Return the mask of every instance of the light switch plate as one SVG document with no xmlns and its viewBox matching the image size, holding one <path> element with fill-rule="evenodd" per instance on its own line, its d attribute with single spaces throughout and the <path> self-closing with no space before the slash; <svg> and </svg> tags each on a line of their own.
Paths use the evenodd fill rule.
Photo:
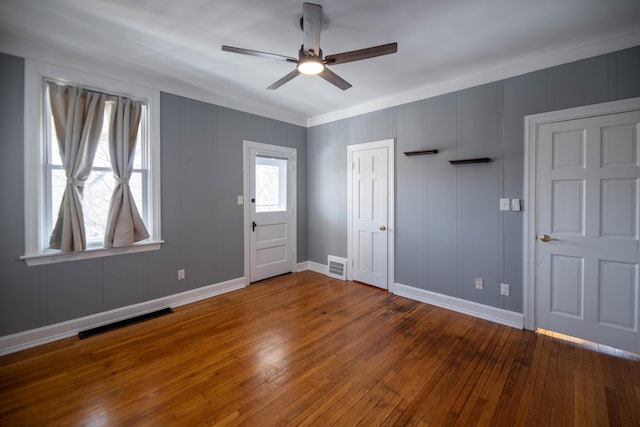
<svg viewBox="0 0 640 427">
<path fill-rule="evenodd" d="M 512 199 L 511 202 L 511 210 L 514 211 L 519 211 L 521 210 L 521 206 L 520 199 Z"/>
<path fill-rule="evenodd" d="M 243 205 L 244 203 L 244 199 L 243 195 L 238 195 L 237 198 L 237 204 L 239 205 Z"/>
<path fill-rule="evenodd" d="M 510 209 L 510 200 L 507 198 L 501 198 L 500 201 L 500 211 L 509 211 Z"/>
</svg>

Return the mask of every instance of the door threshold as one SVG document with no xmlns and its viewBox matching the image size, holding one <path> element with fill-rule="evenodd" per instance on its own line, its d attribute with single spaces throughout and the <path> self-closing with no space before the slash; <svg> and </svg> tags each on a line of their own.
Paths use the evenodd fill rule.
<svg viewBox="0 0 640 427">
<path fill-rule="evenodd" d="M 250 282 L 251 285 L 254 284 L 269 280 L 275 278 L 287 275 L 292 274 L 292 272 L 288 272 L 262 279 L 252 282 Z"/>
<path fill-rule="evenodd" d="M 570 343 L 582 348 L 589 349 L 598 352 L 626 359 L 640 361 L 640 355 L 635 353 L 590 341 L 553 331 L 552 331 L 539 328 L 534 331 L 541 335 L 543 335 Z"/>
</svg>

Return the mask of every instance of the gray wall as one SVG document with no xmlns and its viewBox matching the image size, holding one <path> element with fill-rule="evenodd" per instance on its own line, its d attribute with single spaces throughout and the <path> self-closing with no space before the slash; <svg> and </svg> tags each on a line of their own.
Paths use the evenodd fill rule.
<svg viewBox="0 0 640 427">
<path fill-rule="evenodd" d="M 568 64 L 465 90 L 314 127 L 308 130 L 308 158 L 309 260 L 325 264 L 327 255 L 347 256 L 346 177 L 346 145 L 396 137 L 396 184 L 395 282 L 402 284 L 522 313 L 523 235 L 523 212 L 499 212 L 499 198 L 523 198 L 524 122 L 525 115 L 626 98 L 640 96 L 640 47 Z M 493 163 L 453 167 L 447 160 L 491 156 Z M 434 156 L 406 157 L 402 152 L 436 147 L 441 152 Z M 511 297 L 501 297 L 498 290 L 501 282 L 511 284 Z M 474 289 L 474 277 L 485 278 L 485 290 Z"/>
<path fill-rule="evenodd" d="M 236 202 L 236 196 L 243 193 L 243 172 L 242 149 L 244 139 L 292 147 L 298 150 L 298 260 L 307 261 L 306 160 L 306 128 L 168 94 L 162 94 L 161 105 L 162 171 L 162 236 L 166 243 L 156 251 L 33 267 L 28 267 L 18 258 L 24 254 L 23 123 L 24 62 L 22 58 L 0 54 L 0 194 L 4 201 L 0 206 L 0 336 L 22 331 L 145 301 L 244 276 L 242 209 Z M 186 268 L 186 281 L 177 281 L 177 268 Z"/>
<path fill-rule="evenodd" d="M 237 278 L 243 275 L 242 210 L 235 197 L 242 193 L 242 143 L 244 139 L 298 148 L 298 261 L 326 262 L 327 254 L 346 256 L 346 145 L 396 137 L 396 282 L 514 311 L 522 312 L 522 212 L 498 212 L 499 197 L 523 198 L 523 119 L 525 115 L 640 95 L 640 48 L 634 48 L 316 127 L 304 128 L 172 95 L 162 94 L 162 231 L 165 244 L 157 251 L 27 268 L 19 258 L 24 252 L 23 138 L 23 105 L 24 63 L 22 59 L 0 53 L 0 194 L 5 201 L 0 207 L 0 336 L 6 335 Z M 460 167 L 449 166 L 449 158 L 488 156 L 495 159 L 494 163 Z M 440 148 L 437 156 L 405 157 L 401 152 L 423 148 Z M 498 283 L 511 283 L 511 297 L 499 297 Z M 485 291 L 477 291 L 472 287 L 475 276 L 485 278 Z M 187 268 L 187 280 L 176 281 L 176 269 Z"/>
</svg>

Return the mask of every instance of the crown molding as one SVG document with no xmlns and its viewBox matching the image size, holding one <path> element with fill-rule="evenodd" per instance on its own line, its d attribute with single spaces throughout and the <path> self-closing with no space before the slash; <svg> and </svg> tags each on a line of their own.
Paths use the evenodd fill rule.
<svg viewBox="0 0 640 427">
<path fill-rule="evenodd" d="M 487 70 L 472 70 L 466 75 L 456 79 L 445 81 L 413 91 L 363 104 L 308 119 L 306 124 L 308 128 L 368 113 L 425 99 L 481 85 L 556 66 L 613 52 L 633 47 L 640 45 L 640 29 L 631 32 L 620 34 L 604 39 L 595 40 L 590 42 L 523 58 L 515 63 L 509 61 Z"/>
<path fill-rule="evenodd" d="M 297 114 L 270 106 L 248 102 L 242 98 L 203 89 L 153 71 L 128 68 L 83 61 L 26 42 L 0 37 L 0 51 L 10 54 L 83 71 L 118 79 L 196 100 L 308 128 L 332 122 L 453 92 L 584 59 L 633 47 L 640 45 L 640 29 L 606 38 L 587 42 L 521 58 L 516 62 L 508 61 L 488 69 L 473 69 L 461 77 L 451 80 L 444 81 L 412 91 L 343 109 L 314 117 L 307 117 L 303 114 Z"/>
</svg>

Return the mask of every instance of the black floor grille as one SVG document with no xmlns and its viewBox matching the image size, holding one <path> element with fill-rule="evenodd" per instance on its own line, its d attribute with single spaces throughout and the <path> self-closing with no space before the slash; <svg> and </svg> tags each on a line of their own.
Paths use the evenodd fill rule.
<svg viewBox="0 0 640 427">
<path fill-rule="evenodd" d="M 79 339 L 84 339 L 99 334 L 114 330 L 162 316 L 168 314 L 173 313 L 172 309 L 168 307 L 163 309 L 122 320 L 83 331 L 78 332 Z"/>
</svg>

